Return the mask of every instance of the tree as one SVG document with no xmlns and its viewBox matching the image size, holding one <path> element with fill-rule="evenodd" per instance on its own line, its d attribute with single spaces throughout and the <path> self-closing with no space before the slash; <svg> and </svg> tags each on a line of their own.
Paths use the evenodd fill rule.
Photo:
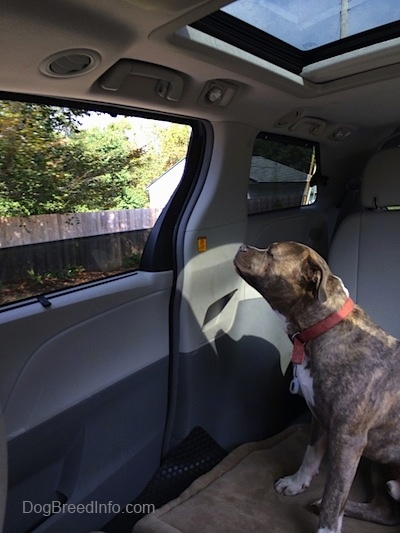
<svg viewBox="0 0 400 533">
<path fill-rule="evenodd" d="M 116 123 L 112 123 L 103 128 L 96 127 L 91 129 L 74 132 L 65 142 L 62 179 L 59 184 L 59 191 L 63 196 L 60 202 L 60 209 L 64 212 L 78 212 L 95 210 L 118 209 L 122 203 L 128 205 L 127 199 L 132 197 L 131 191 L 140 182 L 138 172 L 144 152 L 142 148 L 133 148 L 127 136 L 130 126 L 125 120 L 121 120 Z"/>
<path fill-rule="evenodd" d="M 160 141 L 161 146 L 160 155 L 160 159 L 162 163 L 162 172 L 164 172 L 174 165 L 186 155 L 190 138 L 191 130 L 190 126 L 179 124 L 171 124 L 162 135 Z"/>
<path fill-rule="evenodd" d="M 35 104 L 16 102 L 2 102 L 0 109 L 0 214 L 4 216 L 38 215 L 48 213 L 60 213 L 115 208 L 126 194 L 126 186 L 134 186 L 135 178 L 134 168 L 139 165 L 144 150 L 132 148 L 128 140 L 126 131 L 129 125 L 123 123 L 111 124 L 104 130 L 97 128 L 86 130 L 80 130 L 80 120 L 86 113 L 85 111 Z"/>
<path fill-rule="evenodd" d="M 84 113 L 83 111 L 19 102 L 2 102 L 0 109 L 0 213 L 4 216 L 38 214 L 42 212 L 49 200 L 57 191 L 57 183 L 55 177 L 61 149 L 62 139 L 76 130 L 79 124 L 78 120 Z"/>
<path fill-rule="evenodd" d="M 191 134 L 191 130 L 190 126 L 184 124 L 170 123 L 161 123 L 157 121 L 152 124 L 147 136 L 148 141 L 145 147 L 145 154 L 142 160 L 141 175 L 141 179 L 144 189 L 153 181 L 163 174 L 170 168 L 186 156 L 188 149 Z"/>
<path fill-rule="evenodd" d="M 191 130 L 189 126 L 152 121 L 146 121 L 148 143 L 144 147 L 140 147 L 130 120 L 119 118 L 103 127 L 83 128 L 82 123 L 87 111 L 37 104 L 5 101 L 0 103 L 0 215 L 7 216 L 39 215 L 49 213 L 78 213 L 84 211 L 112 209 L 123 209 L 144 207 L 148 205 L 148 196 L 146 188 L 149 184 L 186 155 Z"/>
</svg>

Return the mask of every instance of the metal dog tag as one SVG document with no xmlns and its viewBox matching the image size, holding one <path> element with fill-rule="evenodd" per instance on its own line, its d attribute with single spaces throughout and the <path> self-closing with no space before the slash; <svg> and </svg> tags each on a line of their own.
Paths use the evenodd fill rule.
<svg viewBox="0 0 400 533">
<path fill-rule="evenodd" d="M 291 381 L 289 386 L 289 390 L 291 394 L 299 394 L 300 390 L 300 384 L 299 380 L 297 376 L 297 366 L 295 363 L 293 366 L 293 377 Z"/>
</svg>

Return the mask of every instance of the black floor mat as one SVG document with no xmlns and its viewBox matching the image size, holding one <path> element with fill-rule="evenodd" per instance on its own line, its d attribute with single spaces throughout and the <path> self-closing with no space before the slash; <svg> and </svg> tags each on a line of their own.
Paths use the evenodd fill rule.
<svg viewBox="0 0 400 533">
<path fill-rule="evenodd" d="M 138 504 L 143 508 L 145 504 L 153 505 L 157 508 L 175 498 L 197 478 L 210 470 L 224 458 L 228 453 L 212 439 L 205 430 L 200 427 L 195 427 L 183 441 L 167 455 L 164 461 L 142 493 L 134 500 L 133 505 Z M 135 523 L 145 514 L 122 512 L 101 529 L 107 533 L 130 533 Z"/>
</svg>

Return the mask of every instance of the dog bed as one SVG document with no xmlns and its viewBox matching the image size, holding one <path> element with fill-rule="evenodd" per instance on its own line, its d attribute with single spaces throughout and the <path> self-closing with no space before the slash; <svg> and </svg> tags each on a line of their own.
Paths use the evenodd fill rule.
<svg viewBox="0 0 400 533">
<path fill-rule="evenodd" d="M 260 442 L 244 444 L 232 452 L 209 472 L 196 480 L 178 497 L 140 520 L 133 529 L 133 533 L 242 533 L 246 531 L 276 533 L 309 533 L 317 530 L 318 517 L 307 508 L 309 504 L 321 498 L 326 474 L 326 466 L 322 463 L 320 474 L 314 478 L 308 490 L 296 496 L 288 497 L 276 493 L 274 489 L 274 481 L 278 478 L 295 472 L 301 463 L 308 440 L 309 426 L 292 426 L 278 435 Z M 345 517 L 343 523 L 343 532 L 360 533 L 383 533 L 400 532 L 400 527 L 382 526 Z M 357 501 L 368 501 L 367 482 L 368 475 L 360 468 L 350 494 L 350 498 Z"/>
</svg>

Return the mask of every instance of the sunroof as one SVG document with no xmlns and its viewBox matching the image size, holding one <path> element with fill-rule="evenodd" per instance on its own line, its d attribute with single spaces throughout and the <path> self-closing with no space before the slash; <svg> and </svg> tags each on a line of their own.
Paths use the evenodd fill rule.
<svg viewBox="0 0 400 533">
<path fill-rule="evenodd" d="M 238 0 L 221 9 L 225 12 L 303 51 L 309 50 L 382 26 L 400 19 L 400 0 Z"/>
<path fill-rule="evenodd" d="M 295 73 L 300 73 L 306 65 L 377 43 L 400 37 L 400 0 L 238 0 L 190 25 L 194 28 Z"/>
</svg>

